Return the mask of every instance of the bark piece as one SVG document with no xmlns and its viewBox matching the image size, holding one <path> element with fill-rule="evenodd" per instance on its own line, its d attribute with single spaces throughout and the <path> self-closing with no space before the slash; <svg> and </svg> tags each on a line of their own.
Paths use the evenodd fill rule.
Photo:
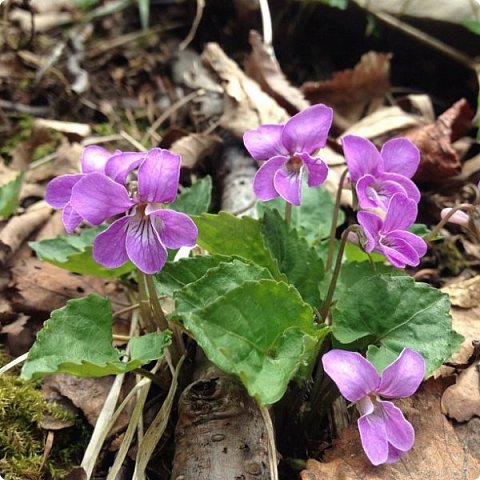
<svg viewBox="0 0 480 480">
<path fill-rule="evenodd" d="M 260 34 L 252 29 L 249 35 L 249 42 L 252 48 L 252 52 L 248 56 L 245 61 L 245 70 L 247 74 L 257 82 L 262 88 L 266 92 L 277 101 L 280 106 L 284 108 L 292 115 L 308 107 L 310 104 L 305 98 L 301 90 L 291 85 L 274 56 L 271 55 L 264 43 Z"/>
<path fill-rule="evenodd" d="M 441 404 L 443 413 L 459 422 L 468 421 L 474 416 L 480 416 L 480 374 L 478 369 L 478 365 L 474 364 L 460 373 L 455 384 L 447 388 L 442 397 Z"/>
<path fill-rule="evenodd" d="M 268 453 L 267 440 L 262 417 L 254 400 L 247 393 L 241 383 L 210 366 L 200 378 L 185 389 L 179 400 L 179 420 L 175 431 L 176 447 L 172 480 L 190 479 L 201 480 L 232 479 L 241 478 L 247 480 L 268 480 L 270 476 L 268 465 Z"/>
<path fill-rule="evenodd" d="M 480 462 L 468 451 L 464 450 L 452 426 L 440 411 L 440 399 L 446 384 L 445 380 L 438 381 L 430 380 L 425 382 L 417 394 L 412 397 L 395 402 L 403 411 L 407 419 L 412 422 L 416 432 L 416 440 L 414 448 L 397 463 L 375 467 L 371 465 L 362 448 L 357 426 L 352 425 L 342 432 L 339 439 L 334 442 L 333 448 L 325 454 L 325 464 L 314 460 L 308 460 L 306 470 L 301 473 L 301 480 L 355 480 L 359 479 L 380 480 L 416 480 L 455 479 L 476 480 L 480 474 Z"/>
<path fill-rule="evenodd" d="M 260 86 L 243 72 L 235 62 L 228 57 L 217 43 L 208 43 L 202 54 L 202 61 L 218 76 L 225 93 L 225 109 L 220 121 L 220 126 L 240 139 L 246 130 L 256 128 L 262 124 L 280 124 L 286 122 L 289 117 L 288 113 L 281 107 L 271 97 L 261 90 Z"/>
</svg>

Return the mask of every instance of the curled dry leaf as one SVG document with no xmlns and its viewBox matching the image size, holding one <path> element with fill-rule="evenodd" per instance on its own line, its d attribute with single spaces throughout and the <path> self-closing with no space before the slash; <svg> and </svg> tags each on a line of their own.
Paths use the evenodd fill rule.
<svg viewBox="0 0 480 480">
<path fill-rule="evenodd" d="M 371 102 L 378 99 L 377 104 L 383 105 L 383 97 L 390 89 L 390 60 L 393 54 L 387 53 L 379 53 L 371 51 L 362 56 L 359 62 L 354 68 L 335 73 L 331 80 L 316 82 L 307 82 L 302 86 L 302 90 L 308 100 L 313 104 L 324 103 L 334 108 L 337 122 L 342 128 L 347 128 L 360 119 Z"/>
<path fill-rule="evenodd" d="M 246 75 L 233 60 L 228 57 L 217 43 L 207 43 L 201 56 L 203 61 L 218 77 L 225 93 L 225 109 L 220 121 L 220 125 L 240 139 L 246 130 L 256 128 L 262 124 L 280 124 L 286 122 L 289 117 L 288 113 L 273 99 L 263 91 L 257 83 Z"/>
<path fill-rule="evenodd" d="M 474 364 L 460 373 L 455 384 L 447 388 L 442 397 L 441 401 L 441 405 L 443 413 L 459 422 L 468 421 L 474 416 L 480 416 L 480 373 L 478 369 L 478 364 Z"/>
<path fill-rule="evenodd" d="M 468 132 L 472 128 L 473 111 L 465 99 L 461 99 L 437 118 L 435 123 L 419 128 L 414 129 L 404 133 L 404 135 L 415 143 L 421 152 L 421 162 L 414 178 L 415 181 L 438 181 L 459 174 L 461 170 L 461 166 L 459 156 L 452 144 Z"/>
<path fill-rule="evenodd" d="M 221 143 L 221 139 L 217 136 L 213 135 L 199 134 L 192 133 L 181 138 L 173 143 L 170 149 L 173 152 L 181 155 L 182 157 L 181 168 L 194 169 L 198 167 L 205 158 L 213 153 L 218 145 Z"/>
<path fill-rule="evenodd" d="M 249 33 L 249 42 L 252 48 L 252 52 L 247 57 L 245 61 L 245 70 L 247 74 L 257 82 L 262 88 L 266 92 L 278 102 L 278 104 L 287 110 L 292 115 L 308 107 L 310 104 L 305 98 L 302 92 L 297 88 L 292 86 L 282 71 L 278 62 L 270 53 L 266 47 L 259 33 L 253 30 Z"/>
<path fill-rule="evenodd" d="M 409 398 L 396 402 L 405 414 L 406 418 L 413 424 L 416 432 L 416 440 L 414 448 L 399 462 L 376 467 L 372 466 L 363 451 L 356 425 L 351 425 L 341 433 L 339 438 L 334 443 L 332 449 L 325 453 L 325 463 L 310 459 L 301 475 L 301 480 L 355 480 L 359 479 L 380 480 L 406 480 L 459 479 L 476 480 L 480 474 L 480 462 L 468 449 L 464 449 L 452 426 L 440 410 L 440 398 L 447 384 L 446 380 L 430 380 L 425 382 L 417 394 Z"/>
</svg>

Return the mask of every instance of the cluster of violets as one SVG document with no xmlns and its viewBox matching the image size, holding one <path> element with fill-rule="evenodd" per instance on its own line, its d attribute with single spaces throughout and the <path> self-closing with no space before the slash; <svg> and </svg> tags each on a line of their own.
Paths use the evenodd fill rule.
<svg viewBox="0 0 480 480">
<path fill-rule="evenodd" d="M 47 186 L 46 201 L 54 207 L 63 209 L 63 223 L 70 234 L 84 221 L 96 226 L 108 222 L 109 226 L 94 239 L 93 256 L 98 263 L 109 268 L 118 268 L 130 260 L 142 273 L 151 274 L 161 271 L 167 259 L 167 249 L 195 245 L 198 232 L 194 223 L 187 215 L 165 208 L 165 204 L 174 202 L 178 191 L 181 157 L 167 150 L 154 148 L 145 153 L 116 151 L 112 153 L 98 146 L 88 146 L 82 153 L 80 174 L 63 175 L 52 180 Z M 394 139 L 384 144 L 380 152 L 369 140 L 348 134 L 342 141 L 351 184 L 355 189 L 359 204 L 358 221 L 364 233 L 363 247 L 368 252 L 382 253 L 395 267 L 416 266 L 427 249 L 425 241 L 407 230 L 415 221 L 420 193 L 411 179 L 419 164 L 419 150 L 407 139 Z M 406 348 L 394 362 L 385 368 L 381 378 L 372 364 L 358 353 L 336 350 L 329 351 L 322 359 L 325 371 L 334 381 L 345 398 L 355 403 L 360 414 L 358 423 L 362 444 L 370 461 L 376 465 L 396 461 L 414 445 L 414 429 L 397 407 L 379 397 L 391 399 L 411 396 L 416 390 L 424 377 L 424 361 L 420 354 Z M 324 105 L 314 105 L 295 115 L 284 125 L 264 125 L 244 133 L 244 143 L 251 156 L 262 163 L 254 180 L 253 189 L 259 199 L 266 202 L 279 196 L 292 205 L 301 205 L 302 178 L 306 175 L 308 187 L 317 187 L 327 179 L 328 166 L 316 155 L 326 144 L 333 117 L 332 109 Z"/>
<path fill-rule="evenodd" d="M 420 159 L 419 151 L 412 142 L 404 138 L 393 139 L 385 143 L 380 152 L 368 139 L 348 134 L 341 140 L 349 173 L 349 179 L 355 190 L 361 210 L 358 214 L 358 221 L 363 230 L 365 238 L 364 251 L 382 253 L 395 267 L 416 266 L 428 248 L 425 241 L 407 230 L 417 218 L 417 205 L 420 199 L 420 192 L 411 179 L 418 167 Z M 310 107 L 295 115 L 284 125 L 264 125 L 244 133 L 244 144 L 253 158 L 262 163 L 255 177 L 253 186 L 255 193 L 260 200 L 267 201 L 280 196 L 286 201 L 294 205 L 300 205 L 302 178 L 306 171 L 308 187 L 320 186 L 327 179 L 328 167 L 316 154 L 326 144 L 333 117 L 332 108 L 319 104 Z"/>
<path fill-rule="evenodd" d="M 147 274 L 152 274 L 161 270 L 167 259 L 167 248 L 176 248 L 195 245 L 198 232 L 195 223 L 185 214 L 164 208 L 165 204 L 173 202 L 176 198 L 179 182 L 181 157 L 167 150 L 154 148 L 147 152 L 110 152 L 98 146 L 88 146 L 83 151 L 81 161 L 82 174 L 62 175 L 52 180 L 47 186 L 45 200 L 54 207 L 63 209 L 63 223 L 70 234 L 83 220 L 93 225 L 99 225 L 108 220 L 113 220 L 106 230 L 95 237 L 93 248 L 93 256 L 98 263 L 109 268 L 117 268 L 130 261 L 141 271 Z"/>
</svg>

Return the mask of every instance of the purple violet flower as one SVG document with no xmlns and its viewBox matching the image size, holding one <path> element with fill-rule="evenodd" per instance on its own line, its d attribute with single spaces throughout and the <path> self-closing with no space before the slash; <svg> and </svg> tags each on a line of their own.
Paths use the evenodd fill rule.
<svg viewBox="0 0 480 480">
<path fill-rule="evenodd" d="M 167 259 L 167 248 L 176 248 L 195 245 L 198 232 L 195 223 L 185 214 L 162 208 L 164 203 L 171 203 L 176 197 L 178 188 L 181 160 L 180 156 L 159 148 L 154 148 L 146 153 L 142 159 L 132 160 L 127 167 L 112 157 L 105 166 L 105 171 L 110 171 L 113 178 L 100 173 L 91 173 L 80 178 L 71 189 L 71 205 L 81 218 L 94 225 L 98 225 L 114 215 L 126 213 L 96 237 L 93 247 L 93 256 L 97 262 L 109 268 L 118 268 L 130 260 L 143 272 L 147 274 L 156 273 L 162 269 Z M 121 184 L 113 179 L 125 181 L 129 173 L 138 163 L 138 182 L 131 185 L 130 192 Z M 115 163 L 114 168 L 109 162 Z"/>
<path fill-rule="evenodd" d="M 380 208 L 386 210 L 390 198 L 397 193 L 401 193 L 418 203 L 420 199 L 420 193 L 416 185 L 410 179 L 417 170 L 420 160 L 420 154 L 418 148 L 409 140 L 405 138 L 398 138 L 387 141 L 379 152 L 373 143 L 364 138 L 352 135 L 348 135 L 342 139 L 343 149 L 351 180 L 355 185 L 359 202 L 360 208 Z"/>
<path fill-rule="evenodd" d="M 380 400 L 379 396 L 391 399 L 408 397 L 414 394 L 423 380 L 425 369 L 425 364 L 422 356 L 413 350 L 405 347 L 396 360 L 385 368 L 380 377 L 372 364 L 358 353 L 341 350 L 332 350 L 321 357 L 325 372 L 331 377 L 344 397 L 350 402 L 354 402 L 361 416 L 358 420 L 358 424 L 362 445 L 367 456 L 373 465 L 379 465 L 385 463 L 392 463 L 398 460 L 414 446 L 415 434 L 412 425 L 407 421 L 399 408 L 389 401 Z"/>
<path fill-rule="evenodd" d="M 407 265 L 414 266 L 418 265 L 422 256 L 427 252 L 427 244 L 422 238 L 410 232 L 406 231 L 415 221 L 417 214 L 417 205 L 414 200 L 408 198 L 400 193 L 396 193 L 391 199 L 384 219 L 372 212 L 364 211 L 360 211 L 357 215 L 358 221 L 362 228 L 367 240 L 364 250 L 369 253 L 375 251 L 384 255 L 395 267 L 403 268 Z"/>
<path fill-rule="evenodd" d="M 300 205 L 301 199 L 301 182 L 303 173 L 306 169 L 309 187 L 317 187 L 325 181 L 328 173 L 328 167 L 321 159 L 311 156 L 319 149 L 325 146 L 333 116 L 333 110 L 325 105 L 318 104 L 307 108 L 294 116 L 283 125 L 263 125 L 256 129 L 246 131 L 243 137 L 245 146 L 255 160 L 264 162 L 256 174 L 254 181 L 253 188 L 256 195 L 261 201 L 267 201 L 279 196 L 291 204 Z"/>
<path fill-rule="evenodd" d="M 113 154 L 100 146 L 93 145 L 84 148 L 82 152 L 81 161 L 81 173 L 77 174 L 68 174 L 57 177 L 50 181 L 46 188 L 45 201 L 55 208 L 63 208 L 62 219 L 67 233 L 72 233 L 77 226 L 84 220 L 72 206 L 70 201 L 73 187 L 86 175 L 93 173 L 110 175 L 106 170 L 107 161 L 111 165 L 109 169 L 112 178 L 117 177 L 115 181 L 121 181 L 125 183 L 127 175 L 145 157 L 145 153 L 131 152 L 122 152 L 118 151 Z M 124 176 L 118 174 L 128 170 L 129 172 Z"/>
</svg>

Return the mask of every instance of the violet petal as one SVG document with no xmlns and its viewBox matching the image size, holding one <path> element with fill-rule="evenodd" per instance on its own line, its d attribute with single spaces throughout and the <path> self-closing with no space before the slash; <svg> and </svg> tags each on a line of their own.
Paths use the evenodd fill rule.
<svg viewBox="0 0 480 480">
<path fill-rule="evenodd" d="M 366 396 L 370 393 L 375 391 L 380 383 L 380 378 L 375 368 L 371 363 L 358 353 L 335 349 L 323 354 L 322 363 L 325 371 L 333 380 L 344 397 L 351 402 L 356 402 Z"/>
<path fill-rule="evenodd" d="M 357 219 L 359 223 L 362 228 L 367 240 L 367 242 L 364 248 L 366 252 L 371 253 L 375 248 L 378 244 L 380 236 L 379 232 L 383 225 L 382 219 L 377 215 L 371 212 L 364 211 L 360 211 L 357 215 Z"/>
<path fill-rule="evenodd" d="M 138 171 L 138 188 L 140 199 L 145 202 L 171 203 L 175 199 L 177 194 L 179 181 L 180 171 L 181 157 L 167 150 L 158 148 L 154 148 L 148 152 L 144 161 Z"/>
<path fill-rule="evenodd" d="M 296 155 L 298 156 L 303 162 L 308 174 L 308 178 L 307 182 L 309 187 L 317 187 L 324 183 L 328 175 L 328 168 L 326 164 L 320 158 L 316 158 L 312 157 L 307 153 L 300 153 Z"/>
<path fill-rule="evenodd" d="M 82 174 L 69 174 L 67 175 L 62 175 L 51 180 L 47 185 L 45 195 L 45 201 L 54 208 L 63 208 L 70 200 L 72 192 L 72 189 L 83 176 Z"/>
<path fill-rule="evenodd" d="M 382 373 L 380 385 L 377 392 L 384 397 L 391 398 L 397 398 L 408 397 L 414 394 L 420 385 L 424 377 L 425 371 L 425 362 L 422 355 L 413 350 L 408 348 L 404 348 L 397 359 L 385 368 Z"/>
<path fill-rule="evenodd" d="M 384 144 L 381 150 L 381 154 L 384 160 L 384 164 L 385 172 L 390 172 L 399 174 L 404 176 L 410 178 L 415 174 L 420 162 L 420 153 L 417 147 L 409 140 L 405 138 L 396 138 L 388 141 Z"/>
<path fill-rule="evenodd" d="M 385 463 L 388 458 L 388 447 L 387 434 L 383 415 L 379 414 L 376 410 L 373 413 L 361 416 L 358 420 L 358 424 L 362 445 L 365 452 L 370 461 L 374 465 L 379 465 Z"/>
<path fill-rule="evenodd" d="M 150 215 L 151 220 L 161 240 L 165 247 L 174 249 L 184 246 L 195 246 L 198 234 L 198 230 L 195 224 L 189 216 L 185 214 L 171 210 L 165 209 L 163 210 L 158 210 Z"/>
<path fill-rule="evenodd" d="M 383 181 L 379 178 L 368 174 L 359 179 L 356 185 L 356 189 L 360 207 L 363 208 L 379 208 L 387 210 L 391 197 L 397 193 L 407 194 L 401 185 L 395 182 Z"/>
<path fill-rule="evenodd" d="M 108 268 L 117 268 L 123 265 L 129 260 L 126 249 L 126 237 L 130 216 L 125 216 L 112 223 L 107 229 L 96 236 L 93 246 L 93 256 L 96 262 Z"/>
<path fill-rule="evenodd" d="M 389 444 L 388 447 L 388 455 L 387 459 L 385 463 L 388 464 L 394 463 L 401 459 L 406 453 L 406 452 L 400 450 L 394 447 L 393 445 Z"/>
<path fill-rule="evenodd" d="M 288 150 L 282 145 L 281 137 L 284 126 L 267 124 L 253 130 L 247 130 L 243 136 L 244 145 L 253 158 L 258 161 L 263 161 L 279 155 L 288 155 Z"/>
<path fill-rule="evenodd" d="M 282 142 L 290 154 L 305 152 L 311 154 L 320 148 L 324 147 L 327 140 L 333 117 L 333 111 L 331 108 L 321 104 L 317 104 L 309 107 L 298 113 L 288 120 L 282 132 Z"/>
<path fill-rule="evenodd" d="M 420 258 L 416 251 L 409 243 L 402 239 L 398 238 L 393 239 L 387 238 L 386 240 L 382 239 L 379 246 L 379 251 L 385 255 L 392 265 L 398 268 L 405 268 L 405 266 L 418 266 Z"/>
<path fill-rule="evenodd" d="M 467 226 L 469 222 L 469 215 L 461 210 L 457 210 L 448 220 L 448 222 L 464 226 Z M 449 214 L 452 209 L 453 208 L 445 208 L 441 210 L 441 218 L 443 219 Z"/>
<path fill-rule="evenodd" d="M 98 173 L 93 173 L 83 176 L 77 183 L 72 190 L 71 204 L 78 214 L 90 223 L 97 226 L 111 216 L 127 211 L 135 202 L 131 200 L 125 187 L 117 183 L 108 177 Z"/>
<path fill-rule="evenodd" d="M 395 230 L 405 230 L 413 224 L 417 216 L 417 212 L 418 210 L 416 202 L 401 194 L 394 194 L 389 203 L 387 212 L 384 220 L 384 224 L 382 229 L 382 233 L 389 232 Z"/>
<path fill-rule="evenodd" d="M 101 173 L 105 173 L 105 166 L 108 160 L 112 155 L 112 153 L 102 147 L 95 145 L 91 145 L 84 148 L 82 152 L 81 159 L 81 169 L 84 174 L 96 172 Z"/>
<path fill-rule="evenodd" d="M 410 179 L 402 175 L 395 173 L 385 173 L 380 176 L 382 181 L 394 182 L 399 185 L 405 190 L 407 197 L 413 200 L 417 203 L 421 200 L 421 194 L 418 188 L 414 182 Z"/>
<path fill-rule="evenodd" d="M 377 176 L 384 172 L 383 163 L 383 159 L 374 144 L 365 138 L 352 135 L 348 135 L 342 138 L 342 142 L 345 159 L 349 170 L 350 179 L 354 182 L 358 181 L 364 175 L 369 174 Z"/>
<path fill-rule="evenodd" d="M 279 196 L 279 194 L 275 188 L 274 183 L 274 177 L 277 171 L 283 167 L 287 162 L 289 158 L 282 156 L 278 156 L 272 158 L 263 164 L 256 173 L 253 183 L 253 191 L 258 198 L 263 201 L 268 201 Z"/>
<path fill-rule="evenodd" d="M 405 418 L 401 410 L 392 403 L 388 401 L 384 401 L 378 400 L 376 407 L 376 413 L 383 416 L 386 433 L 388 442 L 395 448 L 404 452 L 408 451 L 413 447 L 415 439 L 415 433 L 412 425 Z"/>
<path fill-rule="evenodd" d="M 107 175 L 115 181 L 121 184 L 125 184 L 128 176 L 134 169 L 138 167 L 145 158 L 146 154 L 145 152 L 118 152 L 110 157 L 105 166 L 105 174 Z"/>
<path fill-rule="evenodd" d="M 167 251 L 149 218 L 138 214 L 130 218 L 128 225 L 126 240 L 126 250 L 129 258 L 137 267 L 142 272 L 148 274 L 153 274 L 159 272 L 163 267 L 167 259 Z"/>
<path fill-rule="evenodd" d="M 64 225 L 66 232 L 70 234 L 74 231 L 77 226 L 82 222 L 82 218 L 72 207 L 69 202 L 64 208 L 62 214 L 62 221 Z"/>
<path fill-rule="evenodd" d="M 419 258 L 423 257 L 427 253 L 428 246 L 424 239 L 419 236 L 412 233 L 408 231 L 404 231 L 396 230 L 398 231 L 388 232 L 388 241 L 394 245 L 401 240 L 405 242 L 412 247 L 415 251 Z"/>
<path fill-rule="evenodd" d="M 304 166 L 302 166 L 298 172 L 294 173 L 290 172 L 284 167 L 277 170 L 274 176 L 274 186 L 279 195 L 285 200 L 290 203 L 297 206 L 301 204 L 301 180 Z"/>
</svg>

